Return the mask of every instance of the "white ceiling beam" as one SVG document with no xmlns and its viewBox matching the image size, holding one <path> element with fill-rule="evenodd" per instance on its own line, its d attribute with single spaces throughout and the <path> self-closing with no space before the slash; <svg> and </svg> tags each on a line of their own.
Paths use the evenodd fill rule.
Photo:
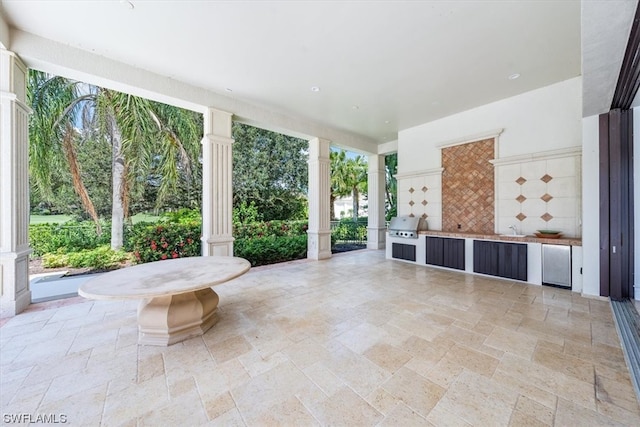
<svg viewBox="0 0 640 427">
<path fill-rule="evenodd" d="M 372 139 L 330 127 L 314 121 L 290 115 L 213 92 L 97 55 L 90 52 L 42 38 L 33 34 L 13 29 L 11 33 L 11 50 L 18 54 L 27 65 L 32 68 L 95 85 L 127 93 L 203 113 L 208 106 L 233 113 L 239 121 L 306 139 L 317 137 L 327 139 L 341 146 L 365 153 L 378 153 L 377 143 Z"/>
</svg>

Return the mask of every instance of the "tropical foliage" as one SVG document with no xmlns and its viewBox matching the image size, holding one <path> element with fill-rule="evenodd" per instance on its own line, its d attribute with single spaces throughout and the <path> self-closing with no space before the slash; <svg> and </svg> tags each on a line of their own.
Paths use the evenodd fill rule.
<svg viewBox="0 0 640 427">
<path fill-rule="evenodd" d="M 234 191 L 233 200 L 234 206 L 254 207 L 264 221 L 277 220 L 303 219 L 307 217 L 307 202 L 306 198 L 308 178 L 308 141 L 264 130 L 236 122 L 233 126 L 233 185 Z"/>
<path fill-rule="evenodd" d="M 330 151 L 331 169 L 330 218 L 336 218 L 334 210 L 334 203 L 337 198 L 349 196 L 353 197 L 353 207 L 352 212 L 354 221 L 358 219 L 359 203 L 360 195 L 367 195 L 367 161 L 360 155 L 353 156 L 348 156 L 346 150 Z"/>
<path fill-rule="evenodd" d="M 393 217 L 397 215 L 397 182 L 396 178 L 397 170 L 397 153 L 396 153 L 385 156 L 385 168 L 386 176 L 385 183 L 386 205 L 385 207 L 386 217 L 387 222 Z"/>
<path fill-rule="evenodd" d="M 198 162 L 202 132 L 201 115 L 134 96 L 30 70 L 29 100 L 34 111 L 30 123 L 30 170 L 36 196 L 46 203 L 55 199 L 54 185 L 58 180 L 64 188 L 65 174 L 61 171 L 68 170 L 74 190 L 86 212 L 95 221 L 97 232 L 101 232 L 98 214 L 85 182 L 89 176 L 99 175 L 103 180 L 95 188 L 111 187 L 111 247 L 116 248 L 122 247 L 124 219 L 129 215 L 132 200 L 140 201 L 152 194 L 156 207 L 162 205 L 181 189 L 196 187 L 199 196 L 200 172 Z M 94 170 L 84 171 L 78 154 L 84 148 L 104 151 L 105 145 L 110 149 L 110 173 L 104 173 L 104 162 L 100 169 L 102 173 L 96 174 Z M 110 182 L 103 179 L 109 177 Z"/>
</svg>

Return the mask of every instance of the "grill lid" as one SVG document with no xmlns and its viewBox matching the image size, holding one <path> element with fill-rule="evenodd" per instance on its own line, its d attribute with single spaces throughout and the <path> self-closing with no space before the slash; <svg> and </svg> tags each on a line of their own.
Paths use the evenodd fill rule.
<svg viewBox="0 0 640 427">
<path fill-rule="evenodd" d="M 419 225 L 420 219 L 419 217 L 401 216 L 393 217 L 390 222 L 389 227 L 390 230 L 417 231 Z"/>
</svg>

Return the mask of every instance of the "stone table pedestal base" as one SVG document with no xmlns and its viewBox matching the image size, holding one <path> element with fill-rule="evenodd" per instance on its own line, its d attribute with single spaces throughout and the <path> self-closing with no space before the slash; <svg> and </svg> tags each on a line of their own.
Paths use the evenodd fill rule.
<svg viewBox="0 0 640 427">
<path fill-rule="evenodd" d="M 210 287 L 197 291 L 150 298 L 142 300 L 138 309 L 139 339 L 139 344 L 163 346 L 167 346 L 203 334 L 218 321 L 216 310 L 219 300 L 218 296 Z"/>
</svg>

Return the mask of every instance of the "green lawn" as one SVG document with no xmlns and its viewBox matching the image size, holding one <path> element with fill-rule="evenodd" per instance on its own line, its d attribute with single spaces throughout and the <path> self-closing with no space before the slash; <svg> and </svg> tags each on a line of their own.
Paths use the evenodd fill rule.
<svg viewBox="0 0 640 427">
<path fill-rule="evenodd" d="M 72 217 L 68 215 L 36 215 L 30 214 L 30 224 L 54 223 L 63 223 L 72 219 Z"/>
<path fill-rule="evenodd" d="M 30 224 L 53 223 L 63 223 L 72 219 L 72 216 L 66 215 L 35 215 L 31 214 L 30 217 Z M 141 213 L 133 216 L 132 219 L 133 223 L 143 222 L 144 221 L 149 222 L 153 222 L 159 219 L 161 217 L 148 214 Z"/>
</svg>

